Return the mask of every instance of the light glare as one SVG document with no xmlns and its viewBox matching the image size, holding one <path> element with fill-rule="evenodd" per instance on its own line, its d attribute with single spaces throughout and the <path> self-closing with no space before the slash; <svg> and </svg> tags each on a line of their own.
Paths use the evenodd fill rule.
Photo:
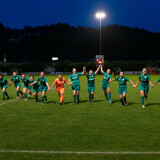
<svg viewBox="0 0 160 160">
<path fill-rule="evenodd" d="M 107 15 L 103 12 L 97 12 L 96 15 L 97 18 L 105 18 L 106 16 Z"/>
</svg>

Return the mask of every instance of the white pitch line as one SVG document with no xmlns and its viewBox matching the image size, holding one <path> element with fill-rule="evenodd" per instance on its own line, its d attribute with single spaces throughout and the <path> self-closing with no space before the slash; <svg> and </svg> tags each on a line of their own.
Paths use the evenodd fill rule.
<svg viewBox="0 0 160 160">
<path fill-rule="evenodd" d="M 16 101 L 18 100 L 16 99 L 14 100 L 8 101 L 0 104 L 1 105 L 2 105 Z"/>
<path fill-rule="evenodd" d="M 151 154 L 149 155 L 153 154 L 152 155 L 154 154 L 159 155 L 160 153 L 160 151 L 155 152 L 153 151 L 140 152 L 136 151 L 138 152 L 134 151 L 112 151 L 100 152 L 96 152 L 92 151 L 94 152 L 77 151 L 40 151 L 36 150 L 38 151 L 34 150 L 0 150 L 0 153 L 34 153 L 43 154 L 41 153 L 46 154 L 94 154 L 109 155 L 120 155 L 124 154 L 137 155 L 146 155 Z"/>
</svg>

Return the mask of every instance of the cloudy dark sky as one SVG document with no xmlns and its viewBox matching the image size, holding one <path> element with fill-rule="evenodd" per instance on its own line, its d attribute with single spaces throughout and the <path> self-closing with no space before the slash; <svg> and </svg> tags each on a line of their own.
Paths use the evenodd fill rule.
<svg viewBox="0 0 160 160">
<path fill-rule="evenodd" d="M 107 17 L 103 21 L 103 25 L 113 24 L 117 24 L 127 26 L 143 28 L 153 32 L 160 32 L 160 0 L 0 0 L 0 21 L 6 26 L 13 28 L 22 28 L 26 25 L 34 26 L 43 25 L 55 24 L 59 22 L 63 23 L 67 23 L 73 26 L 79 26 L 77 25 L 86 26 L 92 25 L 90 26 L 94 27 L 98 27 L 99 22 L 94 16 L 97 11 L 104 11 L 107 13 Z"/>
</svg>

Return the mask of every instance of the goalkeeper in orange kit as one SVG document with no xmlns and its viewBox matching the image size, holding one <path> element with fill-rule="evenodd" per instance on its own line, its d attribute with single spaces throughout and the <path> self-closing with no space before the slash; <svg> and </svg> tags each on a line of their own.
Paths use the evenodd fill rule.
<svg viewBox="0 0 160 160">
<path fill-rule="evenodd" d="M 64 79 L 66 78 L 63 78 L 61 74 L 59 74 L 57 79 L 55 80 L 53 84 L 49 89 L 49 92 L 56 84 L 56 89 L 58 96 L 59 94 L 60 100 L 60 105 L 62 105 L 63 101 L 63 95 L 65 90 L 64 85 L 65 84 L 72 85 L 72 82 L 68 82 Z"/>
</svg>

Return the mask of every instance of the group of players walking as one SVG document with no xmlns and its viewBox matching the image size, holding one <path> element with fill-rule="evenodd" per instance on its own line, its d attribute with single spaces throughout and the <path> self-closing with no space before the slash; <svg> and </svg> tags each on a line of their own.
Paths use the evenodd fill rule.
<svg viewBox="0 0 160 160">
<path fill-rule="evenodd" d="M 106 99 L 109 100 L 109 103 L 112 103 L 111 99 L 110 82 L 114 81 L 118 81 L 119 85 L 118 94 L 119 92 L 120 100 L 122 105 L 128 105 L 126 98 L 127 90 L 127 82 L 129 82 L 134 86 L 132 87 L 136 88 L 140 82 L 140 91 L 142 106 L 142 108 L 145 108 L 144 101 L 144 99 L 147 99 L 147 95 L 149 90 L 149 85 L 152 87 L 158 82 L 160 81 L 160 78 L 152 84 L 149 76 L 145 67 L 144 69 L 143 67 L 142 74 L 139 75 L 139 79 L 135 85 L 130 79 L 124 77 L 124 72 L 120 72 L 119 77 L 112 79 L 111 73 L 110 75 L 111 70 L 109 68 L 105 73 L 101 64 L 94 73 L 91 69 L 87 74 L 86 69 L 86 67 L 83 67 L 83 72 L 81 73 L 77 73 L 75 68 L 74 67 L 72 72 L 73 72 L 70 76 L 68 81 L 59 74 L 57 79 L 53 82 L 52 86 L 50 88 L 47 79 L 42 71 L 36 81 L 32 75 L 29 79 L 25 74 L 22 74 L 22 76 L 17 75 L 17 73 L 13 71 L 13 77 L 12 75 L 11 79 L 9 83 L 6 78 L 5 79 L 1 73 L 0 78 L 0 86 L 2 90 L 3 97 L 2 100 L 5 100 L 5 95 L 9 100 L 9 97 L 6 90 L 7 90 L 7 85 L 11 86 L 12 81 L 13 82 L 17 92 L 17 99 L 19 99 L 19 93 L 24 97 L 26 102 L 28 99 L 27 95 L 27 91 L 28 89 L 28 94 L 35 96 L 36 100 L 37 103 L 38 99 L 38 94 L 40 91 L 42 95 L 41 97 L 41 101 L 42 105 L 44 104 L 44 100 L 48 101 L 47 100 L 46 92 L 51 90 L 55 85 L 56 87 L 56 91 L 60 98 L 60 105 L 64 104 L 63 103 L 63 99 L 64 91 L 65 91 L 64 84 L 72 85 L 73 97 L 74 103 L 78 103 L 80 102 L 79 98 L 80 88 L 80 83 L 79 79 L 81 75 L 85 74 L 88 80 L 87 88 L 88 90 L 89 96 L 89 100 L 91 103 L 94 98 L 95 84 L 95 77 L 100 69 L 104 76 L 102 82 L 102 88 L 104 92 Z M 21 81 L 23 84 L 23 90 L 22 92 L 20 88 L 21 86 Z"/>
</svg>

